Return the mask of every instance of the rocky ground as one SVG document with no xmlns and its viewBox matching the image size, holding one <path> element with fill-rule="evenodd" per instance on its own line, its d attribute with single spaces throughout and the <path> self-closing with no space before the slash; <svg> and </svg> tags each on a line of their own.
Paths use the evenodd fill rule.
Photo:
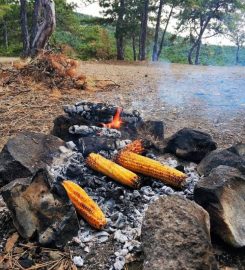
<svg viewBox="0 0 245 270">
<path fill-rule="evenodd" d="M 160 119 L 166 123 L 166 135 L 170 135 L 184 127 L 198 128 L 213 135 L 221 148 L 243 140 L 245 136 L 245 126 L 244 122 L 245 110 L 245 75 L 243 67 L 200 67 L 172 64 L 152 64 L 146 63 L 140 64 L 116 63 L 97 63 L 81 62 L 81 69 L 84 74 L 96 77 L 97 83 L 107 80 L 112 84 L 107 90 L 95 91 L 92 86 L 87 91 L 73 90 L 48 89 L 39 84 L 34 83 L 24 86 L 20 84 L 18 88 L 9 86 L 3 88 L 0 84 L 0 149 L 5 144 L 8 138 L 20 131 L 27 130 L 49 133 L 54 118 L 62 112 L 62 105 L 71 104 L 80 100 L 99 102 L 107 102 L 130 109 L 138 109 L 145 119 Z"/>
</svg>

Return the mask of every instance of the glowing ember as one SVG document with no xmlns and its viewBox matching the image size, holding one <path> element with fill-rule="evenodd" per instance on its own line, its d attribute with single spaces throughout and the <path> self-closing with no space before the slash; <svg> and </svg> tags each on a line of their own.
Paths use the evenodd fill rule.
<svg viewBox="0 0 245 270">
<path fill-rule="evenodd" d="M 119 129 L 122 123 L 122 121 L 120 117 L 122 110 L 122 108 L 117 108 L 117 110 L 115 116 L 113 117 L 113 121 L 111 123 L 105 124 L 103 122 L 102 126 L 103 124 L 103 127 L 112 128 Z"/>
</svg>

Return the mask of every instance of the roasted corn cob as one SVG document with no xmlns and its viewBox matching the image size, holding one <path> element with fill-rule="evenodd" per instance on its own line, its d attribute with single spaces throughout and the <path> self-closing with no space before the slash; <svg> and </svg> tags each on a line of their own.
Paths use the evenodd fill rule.
<svg viewBox="0 0 245 270">
<path fill-rule="evenodd" d="M 143 140 L 136 140 L 126 146 L 123 150 L 123 151 L 127 151 L 139 154 L 142 154 L 145 150 L 145 146 Z"/>
<path fill-rule="evenodd" d="M 62 184 L 66 191 L 69 198 L 77 210 L 80 215 L 93 227 L 97 229 L 101 229 L 107 224 L 106 219 L 101 209 L 100 208 L 89 196 L 82 188 L 73 182 L 67 180 L 62 182 Z"/>
<path fill-rule="evenodd" d="M 86 161 L 87 165 L 92 168 L 92 169 L 101 173 L 109 177 L 122 184 L 129 186 L 133 188 L 138 188 L 140 183 L 139 178 L 136 174 L 128 170 L 109 160 L 98 154 L 92 153 L 88 156 L 88 157 Z"/>
<path fill-rule="evenodd" d="M 187 176 L 183 173 L 175 169 L 168 166 L 163 165 L 159 162 L 151 159 L 131 152 L 121 151 L 117 156 L 115 160 L 117 163 L 126 168 L 137 173 L 140 173 L 160 180 L 166 184 L 176 187 L 180 187 L 182 182 L 186 179 Z"/>
</svg>

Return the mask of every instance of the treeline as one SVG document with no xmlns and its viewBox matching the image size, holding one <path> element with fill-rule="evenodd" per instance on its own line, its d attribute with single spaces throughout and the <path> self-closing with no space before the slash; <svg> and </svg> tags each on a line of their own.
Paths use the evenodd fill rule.
<svg viewBox="0 0 245 270">
<path fill-rule="evenodd" d="M 189 49 L 187 55 L 189 64 L 200 64 L 200 54 L 203 40 L 218 35 L 222 35 L 231 39 L 237 47 L 236 58 L 239 63 L 239 52 L 245 42 L 245 34 L 244 27 L 240 27 L 245 23 L 243 10 L 244 6 L 243 1 L 235 0 L 141 0 L 121 0 L 117 1 L 109 0 L 99 0 L 99 4 L 103 9 L 104 13 L 104 17 L 112 21 L 116 27 L 115 34 L 117 46 L 117 60 L 124 60 L 125 39 L 131 36 L 134 59 L 143 60 L 147 59 L 146 49 L 148 28 L 154 26 L 154 33 L 152 41 L 152 52 L 151 57 L 153 61 L 158 61 L 161 55 L 166 42 L 166 35 L 170 25 L 174 29 L 176 34 L 172 36 L 172 41 L 179 35 L 183 35 L 189 43 Z"/>
<path fill-rule="evenodd" d="M 244 27 L 245 21 L 242 0 L 164 0 L 97 0 L 102 10 L 102 19 L 79 14 L 74 11 L 76 6 L 68 3 L 64 0 L 56 0 L 55 5 L 49 0 L 23 0 L 19 2 L 15 0 L 0 0 L 0 54 L 9 56 L 21 54 L 28 55 L 33 55 L 43 47 L 54 49 L 85 60 L 90 59 L 147 60 L 157 61 L 161 60 L 173 62 L 196 64 L 244 64 L 244 60 L 240 57 L 245 54 L 243 46 L 245 42 L 245 32 Z M 233 41 L 234 47 L 227 47 L 204 45 L 204 40 L 217 35 Z M 93 0 L 85 0 L 84 2 L 93 2 Z M 54 17 L 54 7 L 56 16 Z"/>
</svg>

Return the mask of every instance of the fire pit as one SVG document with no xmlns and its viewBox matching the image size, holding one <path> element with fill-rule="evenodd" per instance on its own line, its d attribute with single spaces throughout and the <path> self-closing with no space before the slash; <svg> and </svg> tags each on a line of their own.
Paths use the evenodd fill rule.
<svg viewBox="0 0 245 270">
<path fill-rule="evenodd" d="M 121 108 L 109 104 L 82 102 L 64 107 L 65 114 L 56 118 L 54 122 L 53 135 L 47 135 L 35 133 L 24 133 L 10 140 L 1 153 L 0 160 L 4 165 L 0 170 L 0 181 L 3 197 L 12 214 L 15 226 L 22 237 L 28 239 L 36 238 L 41 245 L 52 245 L 60 248 L 68 244 L 75 251 L 74 263 L 87 269 L 92 265 L 97 264 L 96 258 L 98 254 L 103 254 L 103 261 L 100 256 L 98 269 L 122 270 L 125 264 L 139 259 L 142 253 L 141 230 L 145 213 L 149 206 L 161 198 L 168 198 L 168 195 L 177 195 L 183 198 L 193 199 L 194 189 L 200 178 L 196 170 L 197 164 L 193 162 L 202 160 L 205 155 L 216 148 L 216 144 L 209 135 L 196 130 L 184 129 L 178 132 L 168 139 L 164 139 L 164 123 L 160 121 L 145 121 L 137 111 L 128 112 Z M 212 248 L 207 239 L 205 247 Z M 187 230 L 195 223 L 191 220 Z M 185 209 L 177 207 L 177 212 Z M 31 149 L 27 155 L 26 148 Z M 204 229 L 204 234 L 209 237 Z M 187 199 L 184 203 L 189 204 Z"/>
<path fill-rule="evenodd" d="M 111 105 L 81 102 L 71 106 L 66 106 L 64 109 L 67 115 L 58 117 L 55 121 L 53 134 L 65 140 L 68 151 L 64 162 L 51 165 L 49 170 L 55 180 L 54 185 L 58 193 L 63 197 L 64 191 L 59 184 L 68 179 L 78 184 L 100 207 L 107 219 L 107 224 L 100 232 L 94 229 L 81 218 L 80 223 L 80 229 L 78 235 L 74 240 L 83 250 L 81 256 L 85 258 L 95 242 L 104 243 L 114 238 L 114 254 L 108 263 L 108 269 L 123 269 L 126 262 L 132 261 L 141 249 L 140 237 L 143 215 L 149 204 L 155 201 L 160 197 L 172 194 L 176 194 L 192 199 L 194 187 L 199 178 L 195 170 L 196 164 L 187 162 L 183 167 L 173 156 L 161 154 L 158 148 L 158 141 L 163 139 L 164 124 L 160 121 L 149 121 L 145 122 L 137 111 L 130 113 Z M 117 159 L 119 153 L 131 147 L 133 141 L 140 153 L 154 161 L 160 160 L 164 164 L 174 168 L 181 169 L 187 176 L 182 186 L 175 189 L 152 177 L 140 174 L 140 185 L 133 188 L 119 183 L 99 172 L 92 166 L 88 166 L 86 160 L 89 155 L 93 153 L 111 162 Z M 113 165 L 109 163 L 107 171 L 111 169 Z"/>
</svg>

